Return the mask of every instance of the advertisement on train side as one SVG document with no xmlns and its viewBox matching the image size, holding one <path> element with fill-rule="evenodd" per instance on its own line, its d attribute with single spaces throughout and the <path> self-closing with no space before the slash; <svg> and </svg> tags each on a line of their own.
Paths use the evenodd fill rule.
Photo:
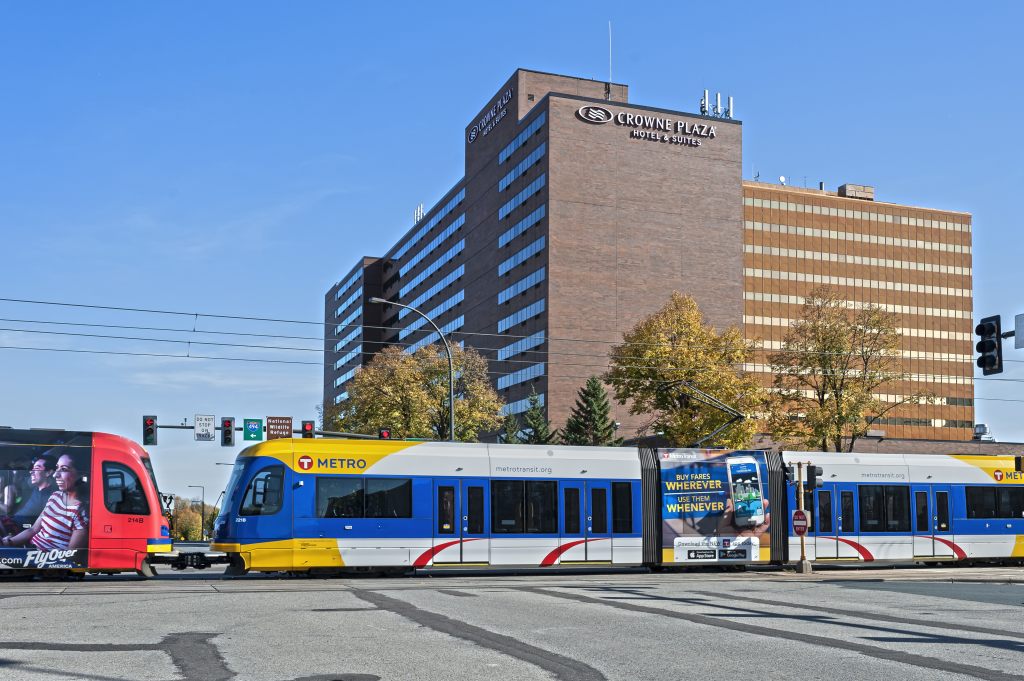
<svg viewBox="0 0 1024 681">
<path fill-rule="evenodd" d="M 662 561 L 666 564 L 734 563 L 757 561 L 768 555 L 770 519 L 766 464 L 763 452 L 744 452 L 724 450 L 700 450 L 666 449 L 659 452 L 661 472 L 662 512 Z"/>
<path fill-rule="evenodd" d="M 89 475 L 91 468 L 92 434 L 60 431 L 12 431 L 7 433 L 0 429 L 0 569 L 80 568 L 87 566 L 89 513 Z"/>
</svg>

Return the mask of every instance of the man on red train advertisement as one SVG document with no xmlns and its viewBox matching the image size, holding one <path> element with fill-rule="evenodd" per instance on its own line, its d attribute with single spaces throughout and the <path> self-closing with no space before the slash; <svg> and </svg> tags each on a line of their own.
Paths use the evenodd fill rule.
<svg viewBox="0 0 1024 681">
<path fill-rule="evenodd" d="M 30 527 L 41 514 L 50 496 L 55 490 L 55 481 L 54 476 L 56 465 L 56 461 L 54 457 L 48 454 L 35 456 L 32 462 L 32 466 L 29 472 L 30 490 L 19 507 L 13 509 L 11 516 L 15 523 L 22 529 Z"/>
</svg>

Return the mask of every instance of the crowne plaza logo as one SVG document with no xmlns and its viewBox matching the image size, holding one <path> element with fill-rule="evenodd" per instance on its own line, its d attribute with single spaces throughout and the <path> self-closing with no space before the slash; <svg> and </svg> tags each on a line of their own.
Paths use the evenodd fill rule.
<svg viewBox="0 0 1024 681">
<path fill-rule="evenodd" d="M 613 121 L 613 116 L 611 111 L 600 106 L 586 105 L 577 110 L 576 115 L 582 121 L 593 124 L 603 124 Z"/>
</svg>

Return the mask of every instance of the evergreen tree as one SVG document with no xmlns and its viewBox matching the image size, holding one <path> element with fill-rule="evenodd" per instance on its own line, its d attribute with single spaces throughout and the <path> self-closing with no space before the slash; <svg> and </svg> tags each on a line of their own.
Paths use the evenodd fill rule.
<svg viewBox="0 0 1024 681">
<path fill-rule="evenodd" d="M 526 444 L 550 444 L 556 442 L 556 433 L 552 432 L 548 421 L 545 415 L 543 406 L 540 402 L 540 397 L 534 390 L 529 397 L 529 406 L 523 415 L 523 431 L 522 442 Z"/>
<path fill-rule="evenodd" d="M 598 377 L 592 375 L 579 391 L 576 402 L 562 431 L 562 443 L 569 445 L 612 446 L 621 446 L 624 439 L 616 437 L 615 423 L 609 418 L 610 406 L 607 393 Z"/>
<path fill-rule="evenodd" d="M 519 444 L 522 442 L 521 437 L 521 432 L 522 428 L 516 415 L 509 414 L 504 417 L 501 430 L 499 433 L 499 442 L 506 444 Z"/>
</svg>

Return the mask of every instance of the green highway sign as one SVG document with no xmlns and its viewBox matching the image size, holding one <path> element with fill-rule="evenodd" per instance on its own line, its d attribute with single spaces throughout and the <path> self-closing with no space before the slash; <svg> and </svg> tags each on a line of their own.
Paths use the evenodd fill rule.
<svg viewBox="0 0 1024 681">
<path fill-rule="evenodd" d="M 263 441 L 263 419 L 244 419 L 243 434 L 244 432 L 243 440 L 248 441 Z"/>
</svg>

